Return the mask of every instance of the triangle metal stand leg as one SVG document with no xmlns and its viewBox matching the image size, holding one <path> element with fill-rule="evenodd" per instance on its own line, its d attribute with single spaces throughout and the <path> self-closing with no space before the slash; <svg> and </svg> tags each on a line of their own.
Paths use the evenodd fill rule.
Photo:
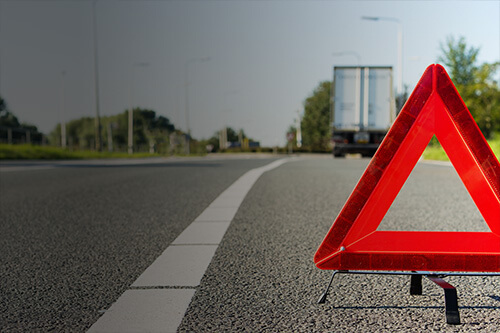
<svg viewBox="0 0 500 333">
<path fill-rule="evenodd" d="M 445 281 L 436 275 L 426 275 L 426 278 L 433 282 L 442 288 L 443 288 L 445 296 L 445 308 L 446 320 L 448 324 L 453 324 L 455 325 L 460 324 L 460 319 L 458 307 L 458 301 L 457 292 L 456 288 Z"/>
<path fill-rule="evenodd" d="M 460 319 L 458 307 L 458 300 L 456 288 L 442 279 L 439 274 L 431 274 L 428 272 L 412 272 L 416 274 L 412 275 L 411 274 L 410 295 L 422 295 L 422 276 L 424 276 L 428 279 L 436 284 L 444 290 L 445 296 L 445 311 L 446 319 L 447 323 L 455 325 L 460 324 Z"/>
<path fill-rule="evenodd" d="M 422 275 L 418 274 L 414 274 L 416 275 L 411 275 L 410 294 L 411 295 L 422 295 Z"/>
<path fill-rule="evenodd" d="M 324 304 L 326 301 L 327 295 L 332 283 L 333 279 L 338 271 L 333 271 L 331 278 L 327 287 L 323 293 L 320 297 L 317 303 L 320 304 Z"/>
<path fill-rule="evenodd" d="M 451 276 L 500 276 L 500 273 L 495 272 L 491 273 L 487 272 L 483 273 L 477 273 L 473 272 L 467 273 L 456 273 L 452 272 L 448 273 L 432 273 L 425 271 L 392 272 L 388 271 L 360 271 L 334 270 L 325 291 L 321 295 L 317 303 L 322 304 L 326 302 L 326 299 L 334 278 L 337 273 L 348 274 L 368 274 L 391 275 L 411 275 L 410 294 L 413 295 L 422 295 L 422 277 L 424 276 L 428 279 L 436 284 L 444 290 L 445 302 L 445 307 L 446 323 L 456 325 L 460 324 L 460 319 L 458 305 L 458 298 L 456 288 L 442 279 L 442 277 Z"/>
</svg>

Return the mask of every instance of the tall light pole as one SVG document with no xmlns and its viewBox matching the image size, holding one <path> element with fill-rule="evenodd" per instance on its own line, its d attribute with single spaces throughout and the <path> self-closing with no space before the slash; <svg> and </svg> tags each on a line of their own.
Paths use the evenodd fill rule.
<svg viewBox="0 0 500 333">
<path fill-rule="evenodd" d="M 353 51 L 344 51 L 340 52 L 336 52 L 332 53 L 332 56 L 337 56 L 352 55 L 356 57 L 357 59 L 357 64 L 360 65 L 361 63 L 361 57 L 357 52 Z"/>
<path fill-rule="evenodd" d="M 0 97 L 2 94 L 2 74 L 2 43 L 0 43 Z M 2 31 L 1 26 L 2 26 L 1 22 L 3 22 L 2 19 L 1 15 L 2 11 L 1 6 L 1 1 L 0 4 L 0 41 L 2 38 Z"/>
<path fill-rule="evenodd" d="M 189 65 L 194 63 L 197 62 L 206 62 L 211 60 L 211 58 L 209 57 L 205 57 L 201 58 L 192 58 L 186 61 L 185 64 L 185 115 L 187 135 L 186 142 L 186 152 L 188 156 L 190 153 L 190 139 L 191 135 L 189 121 Z"/>
<path fill-rule="evenodd" d="M 61 74 L 61 106 L 60 119 L 61 125 L 60 123 L 61 131 L 61 146 L 62 148 L 66 148 L 66 133 L 65 112 L 65 79 L 66 71 L 62 69 Z"/>
<path fill-rule="evenodd" d="M 132 64 L 132 76 L 130 84 L 130 108 L 128 114 L 128 154 L 133 154 L 133 106 L 134 94 L 135 68 L 138 67 L 142 67 L 144 68 L 149 66 L 150 64 L 146 62 L 136 62 Z"/>
<path fill-rule="evenodd" d="M 96 4 L 97 0 L 94 0 L 92 4 L 92 15 L 93 37 L 93 42 L 94 64 L 94 76 L 95 98 L 96 107 L 95 128 L 95 144 L 97 152 L 102 150 L 100 115 L 99 106 L 99 86 L 98 63 L 98 43 L 97 38 L 96 15 Z"/>
<path fill-rule="evenodd" d="M 398 94 L 401 94 L 403 89 L 402 79 L 403 69 L 402 61 L 403 57 L 403 36 L 402 25 L 399 19 L 390 17 L 375 17 L 363 16 L 362 18 L 363 20 L 378 21 L 389 21 L 397 23 L 398 27 L 398 71 L 397 90 Z"/>
</svg>

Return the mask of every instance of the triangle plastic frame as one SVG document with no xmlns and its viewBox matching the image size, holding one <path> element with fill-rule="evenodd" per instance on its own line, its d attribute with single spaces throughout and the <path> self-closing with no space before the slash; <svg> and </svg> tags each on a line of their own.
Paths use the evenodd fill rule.
<svg viewBox="0 0 500 333">
<path fill-rule="evenodd" d="M 403 108 L 314 256 L 314 262 L 318 268 L 333 270 L 469 271 L 500 272 L 500 165 L 443 67 L 439 65 L 432 65 L 427 68 L 412 94 Z M 492 232 L 376 231 L 378 226 L 398 194 L 434 134 L 438 139 L 487 224 Z"/>
</svg>

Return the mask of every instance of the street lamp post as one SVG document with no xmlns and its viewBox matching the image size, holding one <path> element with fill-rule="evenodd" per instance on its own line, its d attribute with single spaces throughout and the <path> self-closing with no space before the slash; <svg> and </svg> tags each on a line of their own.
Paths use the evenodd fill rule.
<svg viewBox="0 0 500 333">
<path fill-rule="evenodd" d="M 2 94 L 2 74 L 2 48 L 3 46 L 0 42 L 0 97 Z M 0 40 L 2 36 L 2 28 L 1 30 L 2 24 L 1 26 L 2 19 L 1 15 L 2 11 L 1 8 L 0 8 Z M 1 3 L 0 1 L 0 7 L 1 7 Z"/>
<path fill-rule="evenodd" d="M 150 64 L 146 62 L 137 62 L 132 64 L 132 77 L 130 85 L 130 107 L 128 115 L 128 154 L 133 154 L 133 107 L 134 83 L 135 77 L 134 73 L 135 73 L 134 69 L 137 67 L 142 67 L 144 68 L 149 66 Z"/>
<path fill-rule="evenodd" d="M 96 0 L 94 0 L 92 4 L 92 16 L 93 38 L 94 74 L 95 101 L 96 105 L 95 131 L 95 146 L 97 151 L 102 151 L 101 128 L 100 120 L 99 101 L 99 86 L 98 63 L 98 44 L 97 37 L 96 14 Z"/>
<path fill-rule="evenodd" d="M 189 121 L 189 65 L 194 63 L 197 62 L 205 62 L 210 61 L 211 57 L 205 57 L 201 58 L 192 58 L 186 61 L 185 64 L 185 115 L 187 135 L 186 142 L 186 152 L 188 156 L 190 153 L 190 139 L 191 135 Z"/>
<path fill-rule="evenodd" d="M 389 21 L 397 23 L 398 27 L 398 73 L 397 88 L 398 94 L 402 94 L 402 82 L 403 66 L 402 62 L 403 56 L 403 50 L 402 46 L 403 42 L 403 36 L 402 25 L 399 19 L 390 17 L 373 17 L 363 16 L 362 18 L 363 20 L 378 21 Z"/>
<path fill-rule="evenodd" d="M 66 133 L 65 110 L 65 79 L 66 71 L 62 69 L 61 74 L 61 112 L 60 119 L 61 125 L 60 123 L 61 131 L 61 147 L 65 149 L 67 144 Z"/>
</svg>

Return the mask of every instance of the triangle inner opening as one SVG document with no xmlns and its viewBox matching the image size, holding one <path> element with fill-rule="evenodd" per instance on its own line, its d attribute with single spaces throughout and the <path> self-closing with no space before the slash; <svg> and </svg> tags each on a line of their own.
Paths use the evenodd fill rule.
<svg viewBox="0 0 500 333">
<path fill-rule="evenodd" d="M 415 167 L 377 229 L 379 231 L 455 231 L 490 232 L 489 228 L 455 169 L 450 162 L 426 160 L 421 158 Z M 433 158 L 437 156 L 448 157 L 435 136 L 431 140 L 424 156 Z"/>
</svg>

